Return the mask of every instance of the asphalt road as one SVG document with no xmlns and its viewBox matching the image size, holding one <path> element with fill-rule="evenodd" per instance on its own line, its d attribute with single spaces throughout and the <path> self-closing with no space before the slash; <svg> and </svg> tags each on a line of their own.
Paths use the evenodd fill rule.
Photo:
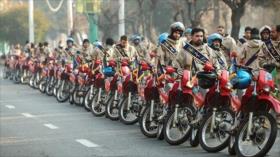
<svg viewBox="0 0 280 157">
<path fill-rule="evenodd" d="M 141 133 L 138 125 L 127 126 L 119 122 L 112 121 L 103 117 L 99 118 L 93 116 L 90 112 L 86 112 L 83 108 L 76 106 L 69 105 L 69 103 L 58 103 L 54 97 L 50 97 L 42 94 L 37 90 L 32 89 L 26 85 L 17 85 L 8 80 L 3 80 L 0 75 L 0 156 L 3 157 L 112 157 L 170 157 L 174 156 L 183 157 L 219 157 L 229 156 L 226 151 L 213 154 L 207 153 L 199 147 L 195 148 L 191 148 L 187 142 L 179 146 L 171 146 L 164 141 L 160 141 L 155 139 L 150 139 L 146 137 Z M 277 140 L 272 149 L 268 155 L 272 157 L 280 157 L 280 135 L 278 134 Z"/>
</svg>

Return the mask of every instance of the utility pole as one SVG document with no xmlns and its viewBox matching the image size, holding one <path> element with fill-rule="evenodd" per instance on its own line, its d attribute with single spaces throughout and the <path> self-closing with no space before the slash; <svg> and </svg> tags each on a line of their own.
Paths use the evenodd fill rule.
<svg viewBox="0 0 280 157">
<path fill-rule="evenodd" d="M 118 13 L 119 19 L 119 37 L 123 35 L 125 35 L 125 13 L 124 15 L 125 11 L 125 4 L 124 0 L 119 0 L 119 2 L 120 8 Z"/>
<path fill-rule="evenodd" d="M 68 35 L 72 35 L 71 34 L 73 27 L 73 5 L 72 7 L 73 3 L 73 0 L 67 0 L 67 21 L 68 33 L 67 31 Z"/>
<path fill-rule="evenodd" d="M 34 42 L 34 15 L 33 17 L 34 4 L 33 0 L 29 0 L 29 42 Z"/>
</svg>

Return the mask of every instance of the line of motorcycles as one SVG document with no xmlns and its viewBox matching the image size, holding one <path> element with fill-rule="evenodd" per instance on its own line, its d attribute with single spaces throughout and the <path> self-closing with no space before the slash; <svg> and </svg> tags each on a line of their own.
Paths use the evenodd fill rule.
<svg viewBox="0 0 280 157">
<path fill-rule="evenodd" d="M 247 157 L 260 157 L 267 154 L 275 142 L 277 135 L 277 124 L 273 112 L 280 113 L 280 102 L 270 94 L 276 89 L 271 74 L 263 69 L 254 70 L 240 65 L 235 65 L 236 71 L 232 74 L 225 70 L 217 73 L 210 63 L 205 64 L 204 71 L 198 72 L 194 78 L 191 71 L 186 70 L 179 72 L 176 68 L 169 66 L 162 67 L 161 74 L 145 61 L 131 61 L 127 59 L 117 60 L 97 60 L 92 63 L 80 65 L 74 68 L 72 64 L 65 61 L 60 62 L 50 57 L 47 62 L 41 62 L 37 59 L 23 58 L 16 56 L 10 56 L 5 63 L 4 77 L 12 80 L 16 83 L 29 84 L 29 86 L 56 98 L 58 102 L 67 102 L 82 106 L 96 117 L 105 116 L 112 120 L 121 122 L 128 125 L 139 123 L 141 132 L 148 137 L 164 140 L 171 145 L 178 145 L 188 141 L 193 148 L 199 145 L 207 152 L 219 152 L 227 147 L 229 154 Z M 236 95 L 236 91 L 246 91 L 240 98 Z M 259 72 L 256 77 L 255 72 Z"/>
</svg>

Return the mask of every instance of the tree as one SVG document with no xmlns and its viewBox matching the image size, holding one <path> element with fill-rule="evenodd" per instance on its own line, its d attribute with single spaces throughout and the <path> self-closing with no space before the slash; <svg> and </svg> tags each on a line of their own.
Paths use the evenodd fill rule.
<svg viewBox="0 0 280 157">
<path fill-rule="evenodd" d="M 16 5 L 9 10 L 0 14 L 0 41 L 9 42 L 7 43 L 14 44 L 19 43 L 23 44 L 28 38 L 29 27 L 28 22 L 28 6 L 26 5 Z M 47 17 L 39 10 L 35 10 L 34 14 L 35 32 L 35 41 L 42 41 L 44 38 L 47 31 L 49 27 L 49 22 Z"/>
<path fill-rule="evenodd" d="M 126 17 L 125 21 L 127 24 L 132 26 L 131 34 L 132 33 L 139 33 L 144 36 L 153 41 L 155 41 L 154 35 L 155 33 L 155 22 L 154 15 L 157 10 L 157 6 L 160 1 L 158 0 L 139 0 L 135 1 L 127 1 L 127 8 L 133 8 L 137 7 L 139 9 L 127 9 L 126 13 Z M 166 1 L 161 1 L 164 2 Z"/>
<path fill-rule="evenodd" d="M 103 33 L 102 38 L 103 36 L 102 40 L 105 41 L 108 37 L 117 39 L 118 32 L 117 34 L 118 28 L 118 10 L 119 6 L 118 1 L 107 1 L 102 3 L 101 12 L 99 15 L 97 25 L 98 23 L 99 30 Z"/>
<path fill-rule="evenodd" d="M 223 0 L 224 3 L 229 6 L 232 12 L 231 20 L 232 24 L 232 28 L 231 35 L 234 39 L 238 39 L 238 37 L 240 29 L 240 20 L 244 14 L 245 10 L 245 4 L 250 0 Z"/>
</svg>

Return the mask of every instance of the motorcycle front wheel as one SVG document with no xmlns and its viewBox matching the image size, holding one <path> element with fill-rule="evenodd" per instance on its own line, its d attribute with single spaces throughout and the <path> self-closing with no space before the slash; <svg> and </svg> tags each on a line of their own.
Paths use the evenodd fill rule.
<svg viewBox="0 0 280 157">
<path fill-rule="evenodd" d="M 252 120 L 251 134 L 247 136 L 247 133 L 249 120 L 247 119 L 241 123 L 240 127 L 237 133 L 235 141 L 236 141 L 235 149 L 237 156 L 244 157 L 261 157 L 266 155 L 269 151 L 273 145 L 276 139 L 277 135 L 277 125 L 276 121 L 272 115 L 266 112 L 261 112 L 257 113 L 254 113 Z"/>
</svg>

